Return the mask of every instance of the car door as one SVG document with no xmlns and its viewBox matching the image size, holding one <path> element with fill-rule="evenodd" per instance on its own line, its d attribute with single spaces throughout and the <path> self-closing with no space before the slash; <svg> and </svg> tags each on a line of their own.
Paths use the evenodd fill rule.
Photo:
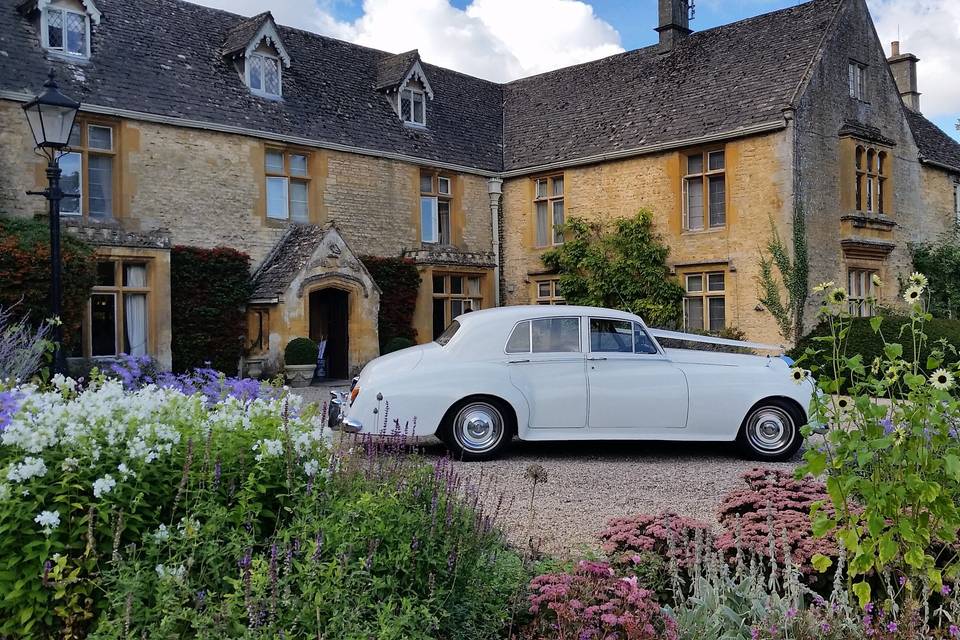
<svg viewBox="0 0 960 640">
<path fill-rule="evenodd" d="M 506 347 L 508 368 L 511 381 L 524 395 L 530 408 L 529 427 L 533 429 L 585 428 L 587 400 L 585 358 L 581 343 L 581 318 L 572 316 L 542 318 L 523 321 L 516 325 Z"/>
<path fill-rule="evenodd" d="M 645 432 L 685 428 L 687 419 L 688 407 L 688 388 L 684 373 L 666 358 L 640 324 L 625 319 L 589 318 L 589 352 L 586 357 L 589 401 L 588 427 L 595 431 L 630 429 Z"/>
</svg>

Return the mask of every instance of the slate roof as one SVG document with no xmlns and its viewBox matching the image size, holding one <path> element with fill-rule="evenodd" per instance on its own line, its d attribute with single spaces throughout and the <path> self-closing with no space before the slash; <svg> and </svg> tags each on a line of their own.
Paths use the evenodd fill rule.
<svg viewBox="0 0 960 640">
<path fill-rule="evenodd" d="M 912 132 L 920 152 L 921 160 L 951 168 L 960 174 L 960 144 L 937 126 L 922 115 L 905 107 L 904 109 Z"/>
<path fill-rule="evenodd" d="M 279 297 L 283 294 L 296 275 L 302 271 L 326 233 L 326 229 L 318 225 L 309 225 L 293 224 L 286 232 L 253 275 L 254 290 L 251 300 L 267 300 Z"/>
<path fill-rule="evenodd" d="M 504 86 L 504 170 L 511 170 L 727 132 L 741 128 L 781 120 L 821 43 L 841 0 L 815 0 L 801 5 L 689 35 L 669 54 L 660 54 L 657 45 L 511 82 Z"/>
<path fill-rule="evenodd" d="M 384 58 L 379 62 L 376 89 L 383 89 L 395 87 L 402 82 L 414 63 L 420 60 L 418 50 L 415 49 L 404 53 L 398 54 Z"/>
<path fill-rule="evenodd" d="M 277 31 L 293 63 L 283 71 L 283 101 L 254 97 L 222 50 L 229 34 L 244 33 L 252 19 L 178 0 L 96 0 L 104 19 L 93 29 L 91 61 L 69 65 L 57 61 L 59 83 L 65 94 L 89 104 L 239 127 L 270 134 L 288 135 L 492 171 L 501 169 L 502 88 L 497 84 L 431 65 L 423 65 L 436 97 L 428 103 L 428 130 L 416 130 L 402 125 L 386 97 L 375 89 L 381 61 L 395 55 L 280 25 Z M 17 10 L 17 0 L 0 0 L 0 90 L 37 94 L 51 64 L 39 44 L 38 19 L 30 20 Z"/>
<path fill-rule="evenodd" d="M 256 35 L 260 28 L 267 22 L 272 19 L 271 13 L 267 11 L 241 21 L 228 32 L 224 42 L 222 51 L 224 55 L 229 55 L 241 51 L 245 51 L 250 42 Z"/>
</svg>

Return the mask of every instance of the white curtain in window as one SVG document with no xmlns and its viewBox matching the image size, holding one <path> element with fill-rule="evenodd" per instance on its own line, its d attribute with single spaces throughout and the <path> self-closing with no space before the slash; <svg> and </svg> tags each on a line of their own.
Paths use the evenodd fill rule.
<svg viewBox="0 0 960 640">
<path fill-rule="evenodd" d="M 147 355 L 147 316 L 146 295 L 131 293 L 124 296 L 125 308 L 125 325 L 130 355 L 137 356 Z M 126 265 L 126 287 L 147 287 L 147 282 L 145 265 Z"/>
</svg>

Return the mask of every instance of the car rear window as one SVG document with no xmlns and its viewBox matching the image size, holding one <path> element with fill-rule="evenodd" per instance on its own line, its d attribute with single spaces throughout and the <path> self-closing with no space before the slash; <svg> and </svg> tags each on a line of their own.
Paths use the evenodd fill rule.
<svg viewBox="0 0 960 640">
<path fill-rule="evenodd" d="M 579 318 L 546 318 L 520 322 L 516 325 L 506 345 L 506 353 L 539 353 L 580 352 L 580 339 Z"/>
<path fill-rule="evenodd" d="M 444 347 L 452 338 L 456 334 L 460 327 L 460 323 L 455 320 L 447 327 L 441 335 L 436 338 L 435 342 Z"/>
</svg>

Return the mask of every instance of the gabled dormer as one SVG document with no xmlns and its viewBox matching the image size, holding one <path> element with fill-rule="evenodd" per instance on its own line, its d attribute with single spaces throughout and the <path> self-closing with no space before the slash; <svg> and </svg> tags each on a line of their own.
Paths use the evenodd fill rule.
<svg viewBox="0 0 960 640">
<path fill-rule="evenodd" d="M 25 15 L 39 14 L 40 43 L 43 48 L 52 54 L 70 59 L 83 60 L 89 59 L 91 55 L 91 45 L 92 25 L 99 25 L 103 16 L 92 0 L 28 0 L 19 5 L 19 10 Z"/>
<path fill-rule="evenodd" d="M 376 89 L 384 94 L 390 102 L 396 114 L 405 125 L 420 128 L 427 128 L 427 101 L 433 99 L 434 95 L 417 50 L 413 50 L 408 52 L 386 57 L 379 62 Z"/>
<path fill-rule="evenodd" d="M 223 46 L 223 54 L 235 67 L 252 93 L 270 99 L 282 99 L 282 68 L 290 68 L 291 60 L 280 37 L 272 14 L 268 11 L 242 21 L 228 33 Z"/>
</svg>

